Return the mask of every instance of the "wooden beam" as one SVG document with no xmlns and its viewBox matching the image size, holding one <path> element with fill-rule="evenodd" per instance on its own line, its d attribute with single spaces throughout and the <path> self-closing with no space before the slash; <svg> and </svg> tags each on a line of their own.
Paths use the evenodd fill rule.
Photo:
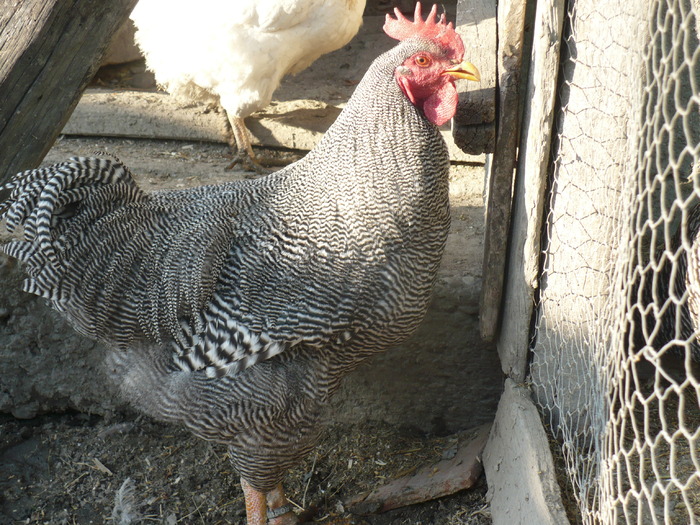
<svg viewBox="0 0 700 525">
<path fill-rule="evenodd" d="M 458 0 L 456 22 L 456 29 L 465 43 L 465 58 L 476 65 L 481 75 L 481 83 L 458 82 L 459 102 L 453 125 L 452 131 L 455 143 L 466 153 L 476 155 L 493 151 L 495 143 L 496 96 L 496 65 L 497 43 L 496 12 L 496 0 Z"/>
<path fill-rule="evenodd" d="M 212 111 L 208 105 L 180 99 L 162 92 L 129 91 L 87 88 L 61 133 L 65 135 L 218 142 L 228 144 L 230 140 L 226 116 L 221 112 Z M 285 97 L 285 88 L 291 82 L 286 82 L 277 92 L 281 99 L 247 119 L 246 123 L 251 134 L 253 145 L 304 150 L 313 148 L 336 119 L 341 110 L 340 105 L 348 99 L 323 101 L 323 96 L 318 95 L 325 87 L 327 92 L 338 93 L 327 88 L 330 82 L 309 88 L 310 99 L 303 100 Z M 468 155 L 456 146 L 449 130 L 441 130 L 452 161 L 461 162 L 484 163 L 484 156 Z"/>
<path fill-rule="evenodd" d="M 504 392 L 499 402 L 495 420 L 483 456 L 484 469 L 489 489 L 493 525 L 569 525 L 556 474 L 556 470 L 545 430 L 538 411 L 531 399 L 531 392 L 527 386 L 517 384 L 510 379 L 506 379 Z"/>
<path fill-rule="evenodd" d="M 137 0 L 114 0 L 107 2 L 100 0 L 25 0 L 21 2 L 5 2 L 5 6 L 0 12 L 0 119 L 0 183 L 19 171 L 36 167 L 55 140 L 93 75 L 114 34 L 127 18 Z"/>
<path fill-rule="evenodd" d="M 563 21 L 565 14 L 565 0 L 544 0 L 537 3 L 533 32 L 532 55 L 525 98 L 528 102 L 523 115 L 522 134 L 514 195 L 509 261 L 507 272 L 502 328 L 499 335 L 497 345 L 504 373 L 517 381 L 523 381 L 526 375 L 530 328 L 535 293 L 538 283 L 546 183 L 548 172 L 560 54 Z"/>
<path fill-rule="evenodd" d="M 487 199 L 480 313 L 480 328 L 482 339 L 492 342 L 497 334 L 504 282 L 512 199 L 513 174 L 516 164 L 520 125 L 520 85 L 526 9 L 526 0 L 504 0 L 498 4 L 498 81 L 499 101 L 497 133 L 495 151 L 487 173 Z"/>
</svg>

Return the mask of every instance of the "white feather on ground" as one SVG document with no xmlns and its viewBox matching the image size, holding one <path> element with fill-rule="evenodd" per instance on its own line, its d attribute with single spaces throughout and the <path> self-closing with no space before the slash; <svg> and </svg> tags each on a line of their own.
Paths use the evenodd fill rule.
<svg viewBox="0 0 700 525">
<path fill-rule="evenodd" d="M 139 504 L 137 500 L 135 484 L 131 478 L 126 478 L 115 495 L 115 501 L 111 516 L 114 524 L 121 525 L 132 525 L 140 522 L 143 518 L 139 510 Z"/>
</svg>

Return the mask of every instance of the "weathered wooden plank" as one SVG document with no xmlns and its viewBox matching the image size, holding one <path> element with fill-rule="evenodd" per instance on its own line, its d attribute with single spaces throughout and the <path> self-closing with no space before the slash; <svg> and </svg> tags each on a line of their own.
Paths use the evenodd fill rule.
<svg viewBox="0 0 700 525">
<path fill-rule="evenodd" d="M 535 289 L 538 285 L 538 277 L 545 191 L 550 152 L 562 30 L 566 0 L 547 0 L 538 2 L 535 15 L 531 61 L 525 98 L 528 102 L 524 109 L 520 149 L 514 195 L 509 261 L 508 263 L 502 326 L 497 342 L 497 346 L 504 373 L 517 381 L 525 380 L 529 336 Z"/>
<path fill-rule="evenodd" d="M 482 338 L 487 341 L 493 340 L 497 334 L 504 281 L 512 198 L 513 175 L 516 164 L 517 149 L 520 126 L 520 86 L 525 20 L 526 0 L 506 0 L 498 3 L 498 78 L 499 100 L 498 121 L 495 151 L 487 173 L 487 198 L 480 317 L 480 329 Z"/>
<path fill-rule="evenodd" d="M 90 88 L 86 90 L 62 131 L 64 135 L 94 136 L 215 142 L 230 143 L 228 124 L 223 112 L 212 111 L 208 105 L 180 99 L 163 92 L 120 91 Z M 320 91 L 308 90 L 308 94 L 312 99 L 300 100 L 287 95 L 287 84 L 282 85 L 275 96 L 281 98 L 246 120 L 254 145 L 305 150 L 312 149 L 337 117 L 346 99 L 324 101 Z M 484 156 L 468 155 L 455 145 L 449 130 L 441 130 L 448 146 L 451 160 L 463 162 L 484 163 Z"/>
<path fill-rule="evenodd" d="M 454 456 L 420 468 L 415 472 L 393 480 L 371 491 L 351 498 L 346 504 L 352 513 L 366 515 L 385 512 L 398 508 L 440 498 L 473 487 L 483 471 L 481 456 L 491 429 L 491 424 L 486 424 L 461 434 Z"/>
<path fill-rule="evenodd" d="M 108 2 L 97 0 L 26 0 L 21 2 L 5 3 L 0 15 L 0 118 L 0 182 L 17 172 L 37 165 L 51 146 L 77 103 L 83 90 L 94 73 L 113 35 L 127 18 L 137 0 L 115 0 Z"/>
<path fill-rule="evenodd" d="M 483 456 L 484 467 L 489 489 L 493 525 L 570 525 L 561 498 L 561 492 L 556 478 L 554 464 L 547 437 L 536 407 L 532 401 L 529 389 L 516 383 L 510 379 L 506 379 L 504 392 L 499 403 L 495 420 Z"/>
<path fill-rule="evenodd" d="M 481 75 L 481 83 L 467 82 L 458 82 L 459 102 L 453 125 L 453 134 L 455 142 L 464 152 L 471 154 L 479 154 L 493 151 L 496 133 L 495 128 L 497 90 L 496 81 L 497 30 L 496 25 L 496 0 L 458 0 L 456 23 L 456 30 L 465 41 L 465 58 L 476 65 Z"/>
<path fill-rule="evenodd" d="M 230 139 L 225 113 L 214 111 L 207 105 L 177 98 L 162 92 L 116 91 L 97 89 L 87 89 L 62 132 L 67 135 L 92 136 L 215 142 L 228 143 Z M 275 103 L 247 120 L 254 144 L 275 147 L 286 147 L 296 149 L 312 149 L 340 112 L 339 108 L 314 100 L 295 100 Z"/>
</svg>

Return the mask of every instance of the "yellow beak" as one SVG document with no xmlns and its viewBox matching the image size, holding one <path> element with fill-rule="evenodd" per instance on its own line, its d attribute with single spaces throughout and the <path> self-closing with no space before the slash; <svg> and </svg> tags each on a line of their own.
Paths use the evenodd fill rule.
<svg viewBox="0 0 700 525">
<path fill-rule="evenodd" d="M 447 74 L 457 79 L 464 79 L 478 82 L 481 78 L 478 69 L 470 62 L 465 61 L 460 64 L 450 69 L 445 70 L 442 74 Z"/>
</svg>

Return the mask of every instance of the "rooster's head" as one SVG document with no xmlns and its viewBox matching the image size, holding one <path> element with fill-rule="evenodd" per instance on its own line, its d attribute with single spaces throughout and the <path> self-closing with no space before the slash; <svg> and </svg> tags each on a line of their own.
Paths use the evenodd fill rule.
<svg viewBox="0 0 700 525">
<path fill-rule="evenodd" d="M 425 114 L 426 118 L 436 125 L 440 125 L 451 119 L 456 111 L 458 95 L 454 84 L 456 79 L 480 81 L 480 74 L 473 64 L 463 61 L 464 53 L 464 46 L 461 38 L 454 29 L 452 23 L 447 23 L 443 13 L 438 20 L 436 4 L 423 21 L 420 1 L 415 8 L 414 21 L 406 19 L 397 8 L 395 11 L 396 19 L 387 14 L 384 30 L 388 36 L 403 41 L 413 40 L 418 44 L 415 51 L 396 69 L 395 78 L 407 98 Z"/>
</svg>

